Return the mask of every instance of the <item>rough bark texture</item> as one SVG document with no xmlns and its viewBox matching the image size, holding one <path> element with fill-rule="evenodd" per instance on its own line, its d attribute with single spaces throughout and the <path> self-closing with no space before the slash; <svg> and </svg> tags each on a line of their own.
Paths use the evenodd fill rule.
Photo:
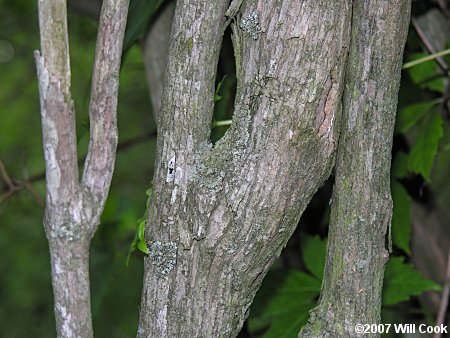
<svg viewBox="0 0 450 338">
<path fill-rule="evenodd" d="M 44 224 L 50 249 L 57 335 L 59 337 L 92 337 L 93 333 L 91 316 L 89 282 L 89 244 L 99 222 L 111 180 L 117 143 L 116 114 L 119 66 L 128 5 L 128 0 L 104 0 L 102 10 L 96 52 L 90 110 L 91 137 L 81 185 L 78 179 L 75 122 L 75 115 L 70 90 L 70 71 L 69 48 L 67 33 L 67 17 L 66 0 L 39 0 L 39 18 L 42 54 L 35 52 L 38 73 L 46 173 L 46 206 Z"/>
<path fill-rule="evenodd" d="M 199 1 L 179 0 L 176 7 L 161 112 L 159 117 L 158 144 L 153 203 L 150 210 L 146 234 L 150 254 L 145 260 L 145 270 L 138 337 L 203 337 L 236 336 L 246 318 L 251 301 L 270 265 L 277 257 L 294 230 L 301 214 L 313 195 L 331 172 L 339 132 L 342 85 L 350 32 L 350 1 L 245 1 L 233 24 L 238 83 L 233 124 L 222 139 L 212 146 L 209 141 L 216 68 L 228 1 Z"/>
<path fill-rule="evenodd" d="M 390 164 L 393 133 L 403 51 L 409 23 L 410 1 L 400 0 L 366 0 L 353 2 L 352 25 L 352 35 L 344 96 L 342 133 L 340 137 L 336 167 L 336 180 L 334 188 L 325 273 L 321 297 L 318 307 L 312 311 L 309 324 L 300 333 L 299 337 L 377 337 L 377 334 L 359 334 L 355 332 L 355 324 L 377 324 L 380 320 L 381 294 L 385 261 L 387 261 L 386 238 L 391 219 L 392 205 L 390 193 Z"/>
</svg>

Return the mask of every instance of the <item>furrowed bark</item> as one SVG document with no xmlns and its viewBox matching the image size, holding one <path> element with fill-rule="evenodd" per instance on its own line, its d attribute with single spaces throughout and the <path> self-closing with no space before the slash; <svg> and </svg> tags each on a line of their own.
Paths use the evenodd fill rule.
<svg viewBox="0 0 450 338">
<path fill-rule="evenodd" d="M 39 0 L 39 18 L 42 54 L 35 51 L 39 84 L 46 173 L 46 205 L 44 225 L 50 249 L 57 337 L 93 337 L 90 303 L 89 276 L 89 249 L 90 241 L 97 227 L 109 187 L 113 168 L 117 141 L 116 118 L 118 75 L 128 4 L 128 0 L 104 0 L 100 21 L 90 109 L 91 139 L 81 185 L 78 180 L 75 120 L 75 115 L 70 89 L 70 71 L 69 48 L 67 32 L 67 15 L 66 0 Z"/>
<path fill-rule="evenodd" d="M 392 205 L 390 190 L 390 159 L 403 51 L 408 29 L 411 1 L 399 0 L 390 1 L 380 0 L 353 1 L 352 26 L 352 37 L 347 70 L 343 109 L 344 113 L 336 166 L 336 179 L 334 188 L 325 273 L 321 297 L 318 307 L 312 311 L 309 324 L 303 328 L 298 337 L 378 337 L 378 334 L 363 334 L 355 332 L 355 324 L 376 324 L 380 322 L 381 296 L 384 268 L 389 255 L 386 249 L 386 238 L 391 219 Z"/>
<path fill-rule="evenodd" d="M 150 253 L 146 258 L 138 337 L 229 337 L 237 335 L 248 313 L 248 308 L 265 274 L 290 237 L 303 211 L 313 195 L 331 173 L 339 129 L 343 72 L 349 43 L 350 1 L 245 1 L 233 25 L 238 84 L 233 122 L 224 137 L 212 146 L 209 141 L 216 67 L 228 1 L 177 1 L 158 132 L 158 146 L 153 199 L 146 229 L 146 237 Z"/>
</svg>

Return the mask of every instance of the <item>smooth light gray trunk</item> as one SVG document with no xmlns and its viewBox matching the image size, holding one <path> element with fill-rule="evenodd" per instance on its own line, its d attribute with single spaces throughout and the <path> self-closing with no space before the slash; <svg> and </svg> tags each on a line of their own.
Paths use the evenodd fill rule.
<svg viewBox="0 0 450 338">
<path fill-rule="evenodd" d="M 117 142 L 116 111 L 117 107 L 118 81 L 123 38 L 127 14 L 128 0 L 103 0 L 94 65 L 89 113 L 90 117 L 90 141 L 81 181 L 78 170 L 74 105 L 72 100 L 70 87 L 71 75 L 67 26 L 67 5 L 65 0 L 39 0 L 39 17 L 41 52 L 35 51 L 39 85 L 41 114 L 46 172 L 46 203 L 44 224 L 50 250 L 57 338 L 88 338 L 93 336 L 90 300 L 89 275 L 89 250 L 90 242 L 97 228 L 106 199 L 113 172 Z"/>
</svg>

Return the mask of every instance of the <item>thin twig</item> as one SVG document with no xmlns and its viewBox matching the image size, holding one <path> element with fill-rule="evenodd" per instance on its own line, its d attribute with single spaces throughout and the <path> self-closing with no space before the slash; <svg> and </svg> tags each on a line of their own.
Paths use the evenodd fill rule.
<svg viewBox="0 0 450 338">
<path fill-rule="evenodd" d="M 0 159 L 0 174 L 2 178 L 5 182 L 10 191 L 11 190 L 14 188 L 14 184 L 10 177 L 9 176 L 7 172 L 5 167 L 4 166 L 2 161 Z"/>
<path fill-rule="evenodd" d="M 212 122 L 212 128 L 214 128 L 222 126 L 230 126 L 232 124 L 232 120 L 222 120 L 220 121 L 216 121 Z"/>
<path fill-rule="evenodd" d="M 440 326 L 444 324 L 445 318 L 447 311 L 449 299 L 450 291 L 450 248 L 448 252 L 447 266 L 446 275 L 443 289 L 442 294 L 440 306 L 437 319 L 436 322 L 436 326 Z M 434 338 L 439 338 L 443 335 L 440 331 L 439 333 L 435 333 Z"/>
<path fill-rule="evenodd" d="M 442 70 L 448 77 L 449 73 L 449 68 L 446 62 L 441 57 L 450 53 L 449 49 L 442 51 L 438 53 L 431 43 L 428 39 L 425 33 L 421 28 L 417 21 L 414 17 L 410 20 L 416 32 L 427 50 L 431 55 L 421 59 L 412 61 L 404 64 L 402 69 L 407 69 L 423 62 L 431 61 L 435 59 L 439 66 Z"/>
<path fill-rule="evenodd" d="M 43 200 L 39 194 L 34 188 L 31 183 L 27 180 L 27 176 L 24 176 L 25 179 L 20 181 L 11 178 L 1 160 L 0 161 L 0 175 L 5 183 L 6 192 L 0 196 L 0 205 L 16 193 L 24 188 L 27 188 L 36 201 L 42 208 L 46 205 Z"/>
<path fill-rule="evenodd" d="M 408 62 L 403 65 L 402 69 L 407 69 L 418 65 L 429 61 L 436 60 L 440 65 L 439 60 L 441 56 L 444 56 L 450 54 L 450 49 L 447 49 L 440 52 L 432 54 L 422 58 Z M 448 73 L 448 69 L 443 68 L 445 69 L 444 71 Z"/>
<path fill-rule="evenodd" d="M 37 203 L 37 204 L 43 208 L 45 207 L 45 203 L 44 201 L 32 184 L 29 182 L 25 181 L 24 180 L 23 185 L 31 194 Z"/>
<path fill-rule="evenodd" d="M 0 173 L 5 183 L 4 190 L 3 188 L 4 193 L 0 195 L 0 205 L 16 193 L 26 188 L 32 193 L 36 200 L 39 205 L 44 205 L 44 201 L 41 197 L 37 198 L 34 194 L 34 191 L 37 195 L 37 191 L 32 186 L 33 183 L 45 179 L 45 171 L 38 174 L 32 176 L 28 178 L 25 176 L 23 180 L 11 179 L 4 167 L 2 161 L 0 161 Z M 134 146 L 153 138 L 157 136 L 156 130 L 151 132 L 131 138 L 120 143 L 117 148 L 117 151 L 123 151 Z M 79 166 L 81 166 L 85 159 L 85 156 L 83 156 L 78 159 Z M 9 184 L 5 177 L 9 178 Z"/>
<path fill-rule="evenodd" d="M 447 17 L 447 19 L 449 22 L 450 24 L 450 11 L 448 7 L 447 2 L 446 0 L 437 0 L 437 2 L 445 16 Z"/>
<path fill-rule="evenodd" d="M 443 55 L 438 56 L 439 53 L 437 53 L 433 45 L 429 40 L 427 36 L 420 26 L 418 22 L 415 18 L 412 18 L 412 24 L 418 35 L 428 52 L 432 54 L 426 58 L 428 58 L 432 56 L 436 56 L 436 61 L 438 65 L 443 72 L 444 76 L 449 77 L 450 73 L 448 64 L 446 62 L 442 57 Z M 449 111 L 447 106 L 447 102 L 449 98 L 450 93 L 449 92 L 450 88 L 448 79 L 444 83 L 444 90 L 442 103 L 440 108 L 444 115 L 449 116 Z M 416 66 L 418 61 L 426 59 L 424 58 L 422 59 L 413 61 L 408 64 L 416 62 Z M 450 51 L 448 49 L 445 51 L 439 52 L 441 53 Z M 405 63 L 403 69 L 407 68 Z M 423 62 L 428 61 L 427 59 Z"/>
</svg>

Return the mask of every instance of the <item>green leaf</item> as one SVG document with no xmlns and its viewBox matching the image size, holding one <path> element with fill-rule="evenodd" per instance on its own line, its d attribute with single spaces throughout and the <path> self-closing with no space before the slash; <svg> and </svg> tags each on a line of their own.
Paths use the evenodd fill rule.
<svg viewBox="0 0 450 338">
<path fill-rule="evenodd" d="M 145 242 L 146 241 L 139 241 L 137 246 L 140 251 L 146 254 L 149 254 L 149 250 Z"/>
<path fill-rule="evenodd" d="M 217 85 L 215 93 L 215 95 L 218 95 L 225 80 L 228 76 L 225 74 L 222 79 Z"/>
<path fill-rule="evenodd" d="M 415 173 L 421 174 L 427 182 L 431 182 L 431 171 L 435 157 L 438 151 L 439 141 L 443 136 L 443 122 L 440 114 L 436 112 L 437 113 L 432 114 L 426 118 L 421 128 L 414 145 L 412 147 L 409 159 L 409 169 Z"/>
<path fill-rule="evenodd" d="M 144 234 L 145 226 L 145 222 L 146 224 L 145 220 L 143 220 L 139 222 L 138 229 L 138 238 L 140 241 L 144 241 L 145 242 Z"/>
<path fill-rule="evenodd" d="M 164 0 L 131 0 L 130 2 L 127 20 L 127 25 L 125 34 L 124 38 L 123 49 L 124 56 L 138 38 L 143 37 L 147 30 L 150 21 Z"/>
<path fill-rule="evenodd" d="M 251 308 L 249 322 L 249 330 L 252 332 L 259 331 L 265 328 L 270 328 L 264 335 L 265 338 L 274 337 L 297 337 L 301 327 L 306 323 L 309 315 L 309 311 L 316 305 L 316 300 L 319 295 L 321 287 L 321 281 L 303 272 L 278 269 L 269 272 L 256 296 Z"/>
<path fill-rule="evenodd" d="M 130 246 L 126 261 L 126 266 L 128 266 L 131 255 L 136 249 L 136 248 L 143 252 L 143 253 L 148 254 L 149 252 L 146 243 L 144 234 L 146 221 L 147 217 L 147 211 L 150 206 L 152 197 L 153 189 L 153 184 L 151 181 L 150 187 L 144 192 L 148 197 L 146 203 L 146 211 L 141 218 L 137 220 L 138 226 L 135 237 L 130 245 Z"/>
<path fill-rule="evenodd" d="M 436 104 L 435 102 L 422 102 L 407 106 L 402 109 L 398 112 L 396 117 L 395 132 L 397 134 L 406 132 L 425 116 Z"/>
<path fill-rule="evenodd" d="M 422 276 L 418 271 L 414 270 L 413 265 L 404 262 L 404 257 L 393 257 L 387 262 L 384 279 L 383 305 L 392 305 L 407 300 L 412 296 L 419 295 L 427 291 L 440 291 L 441 287 L 436 283 Z"/>
<path fill-rule="evenodd" d="M 401 184 L 396 181 L 394 181 L 392 185 L 393 210 L 392 221 L 392 237 L 394 245 L 406 252 L 409 256 L 411 253 L 410 248 L 411 228 L 410 205 L 411 201 L 410 197 L 407 192 Z"/>
<path fill-rule="evenodd" d="M 443 77 L 438 75 L 440 74 L 437 71 L 437 67 L 435 62 L 425 62 L 417 65 L 409 69 L 409 73 L 414 83 L 418 84 L 421 88 L 425 88 L 442 93 L 444 92 L 444 86 Z M 416 60 L 428 56 L 427 54 L 421 53 L 416 53 L 412 55 L 411 60 Z"/>
<path fill-rule="evenodd" d="M 322 240 L 319 236 L 306 236 L 302 238 L 302 249 L 303 259 L 308 270 L 316 277 L 321 281 L 323 277 L 324 269 L 325 265 L 326 249 L 326 240 Z"/>
</svg>

